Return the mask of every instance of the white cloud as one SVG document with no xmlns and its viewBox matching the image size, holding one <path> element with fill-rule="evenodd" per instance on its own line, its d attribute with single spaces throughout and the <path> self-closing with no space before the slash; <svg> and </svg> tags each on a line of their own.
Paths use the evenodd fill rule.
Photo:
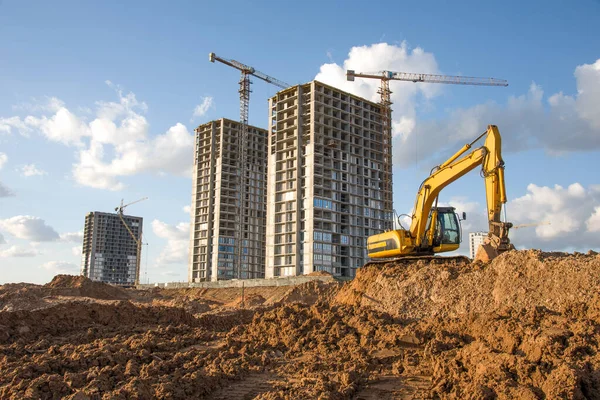
<svg viewBox="0 0 600 400">
<path fill-rule="evenodd" d="M 394 113 L 395 129 L 399 134 L 394 140 L 394 164 L 403 167 L 410 165 L 414 159 L 415 149 L 419 147 L 419 158 L 434 165 L 442 159 L 440 153 L 447 156 L 455 151 L 458 143 L 463 144 L 472 140 L 485 130 L 488 124 L 497 124 L 503 136 L 503 151 L 517 151 L 540 148 L 551 154 L 581 151 L 592 151 L 600 149 L 600 114 L 597 110 L 600 99 L 600 59 L 593 64 L 578 66 L 575 70 L 577 96 L 567 96 L 561 92 L 544 99 L 544 92 L 540 86 L 532 84 L 527 93 L 517 97 L 511 96 L 504 105 L 491 102 L 476 105 L 469 108 L 452 110 L 446 118 L 416 123 L 413 129 L 399 130 L 397 121 L 402 117 L 402 111 Z"/>
<path fill-rule="evenodd" d="M 5 219 L 0 221 L 0 228 L 14 236 L 20 239 L 30 240 L 34 242 L 41 242 L 59 240 L 59 234 L 51 227 L 47 225 L 43 219 L 36 217 L 26 215 L 22 216 L 20 215 Z"/>
<path fill-rule="evenodd" d="M 30 128 L 37 129 L 42 132 L 47 139 L 67 145 L 71 145 L 82 146 L 82 138 L 91 135 L 89 127 L 80 119 L 65 107 L 63 106 L 58 109 L 54 115 L 50 117 L 42 116 L 43 117 L 28 116 L 24 119 L 24 123 Z"/>
<path fill-rule="evenodd" d="M 204 116 L 213 105 L 213 98 L 209 96 L 205 97 L 204 97 L 201 103 L 195 107 L 193 112 L 192 119 Z"/>
<path fill-rule="evenodd" d="M 52 112 L 56 112 L 65 105 L 63 101 L 55 97 L 46 97 L 42 99 L 34 98 L 33 97 L 32 102 L 27 103 L 21 103 L 13 106 L 12 109 L 15 111 L 25 111 L 30 113 L 43 111 Z"/>
<path fill-rule="evenodd" d="M 158 220 L 152 220 L 152 226 L 153 232 L 159 237 L 167 240 L 167 244 L 156 260 L 157 264 L 164 264 L 187 263 L 188 258 L 189 246 L 190 224 L 185 222 L 182 222 L 176 225 L 170 225 Z"/>
<path fill-rule="evenodd" d="M 14 194 L 11 189 L 10 189 L 0 182 L 0 198 L 14 196 Z"/>
<path fill-rule="evenodd" d="M 526 194 L 507 203 L 507 218 L 516 226 L 523 224 L 535 224 L 521 229 L 513 229 L 510 234 L 511 240 L 517 248 L 540 248 L 544 250 L 571 251 L 575 250 L 582 251 L 600 248 L 600 237 L 597 233 L 600 228 L 600 188 L 593 184 L 586 188 L 578 183 L 574 183 L 565 188 L 559 185 L 553 187 L 541 186 L 534 184 L 528 185 Z M 487 222 L 483 208 L 482 213 L 484 225 L 482 230 L 487 230 Z"/>
<path fill-rule="evenodd" d="M 14 196 L 14 194 L 9 188 L 5 186 L 0 181 L 0 198 Z M 4 153 L 0 152 L 0 170 L 1 170 L 8 160 L 8 156 Z"/>
<path fill-rule="evenodd" d="M 191 206 L 189 205 L 185 205 L 187 206 L 183 206 L 182 209 L 184 213 L 189 214 L 191 213 Z"/>
<path fill-rule="evenodd" d="M 595 207 L 594 211 L 590 217 L 586 222 L 586 226 L 588 231 L 591 232 L 599 232 L 600 230 L 600 206 L 596 206 L 598 207 Z"/>
<path fill-rule="evenodd" d="M 129 176 L 143 172 L 154 172 L 159 173 L 166 172 L 189 176 L 191 171 L 191 161 L 194 138 L 183 124 L 179 123 L 172 127 L 164 134 L 142 142 L 128 142 L 115 147 L 115 154 L 109 162 L 104 161 L 104 148 L 102 143 L 92 140 L 88 149 L 80 151 L 78 163 L 74 164 L 73 173 L 76 181 L 82 185 L 111 190 L 121 190 L 125 185 L 117 179 L 123 176 Z"/>
<path fill-rule="evenodd" d="M 138 101 L 135 95 L 131 92 L 125 95 L 124 96 L 122 86 L 113 84 L 110 80 L 104 82 L 110 87 L 114 89 L 118 95 L 119 99 L 119 103 L 111 102 L 105 102 L 99 101 L 95 103 L 99 108 L 98 113 L 98 117 L 113 120 L 122 116 L 131 115 L 135 115 L 134 109 L 145 113 L 148 109 L 147 103 Z"/>
<path fill-rule="evenodd" d="M 0 232 L 0 244 L 6 244 L 6 242 L 2 234 Z"/>
<path fill-rule="evenodd" d="M 23 248 L 16 246 L 12 246 L 4 250 L 0 251 L 0 258 L 17 257 L 34 257 L 40 254 L 38 250 L 34 248 Z"/>
<path fill-rule="evenodd" d="M 35 164 L 27 164 L 29 165 L 24 165 L 20 170 L 22 176 L 26 177 L 47 175 L 47 172 L 36 167 Z"/>
<path fill-rule="evenodd" d="M 149 108 L 144 102 L 138 101 L 134 93 L 125 94 L 119 86 L 107 81 L 108 85 L 116 91 L 119 100 L 115 102 L 96 101 L 96 118 L 87 124 L 86 117 L 77 115 L 70 110 L 57 98 L 52 101 L 53 106 L 46 107 L 44 111 L 53 111 L 54 115 L 28 116 L 23 119 L 16 117 L 0 119 L 0 132 L 5 131 L 11 133 L 12 129 L 18 130 L 21 134 L 28 135 L 34 130 L 41 132 L 49 140 L 59 142 L 65 145 L 79 147 L 72 172 L 76 182 L 82 185 L 101 189 L 120 190 L 125 186 L 118 178 L 146 172 L 161 174 L 168 173 L 190 176 L 194 137 L 183 124 L 177 123 L 161 135 L 149 136 L 149 124 L 143 115 Z"/>
<path fill-rule="evenodd" d="M 125 186 L 118 178 L 124 176 L 129 176 L 144 172 L 162 173 L 166 172 L 183 175 L 189 175 L 191 170 L 191 161 L 194 138 L 183 124 L 178 123 L 170 128 L 165 134 L 149 138 L 148 133 L 149 125 L 146 120 L 138 111 L 144 112 L 148 109 L 146 104 L 138 101 L 132 92 L 124 96 L 118 87 L 119 102 L 98 102 L 98 118 L 90 123 L 92 137 L 87 148 L 79 151 L 78 161 L 73 168 L 74 179 L 82 185 L 111 190 L 120 190 Z M 105 161 L 105 149 L 107 145 L 112 147 L 113 158 Z"/>
<path fill-rule="evenodd" d="M 41 268 L 45 269 L 55 274 L 68 274 L 77 275 L 80 271 L 80 267 L 74 264 L 68 262 L 62 261 L 52 261 L 41 264 Z"/>
<path fill-rule="evenodd" d="M 74 256 L 81 256 L 82 254 L 82 247 L 80 246 L 74 246 L 76 247 L 72 247 L 71 251 Z"/>
<path fill-rule="evenodd" d="M 540 225 L 535 228 L 536 237 L 542 241 L 548 241 L 558 239 L 566 243 L 573 239 L 580 240 L 582 244 L 586 242 L 583 237 L 588 236 L 585 223 L 593 214 L 596 206 L 600 205 L 600 196 L 596 196 L 593 190 L 587 190 L 578 183 L 574 183 L 566 188 L 556 184 L 553 188 L 545 186 L 541 187 L 534 184 L 528 185 L 527 189 L 528 193 L 510 202 L 509 207 L 511 216 L 519 223 L 530 223 L 549 222 L 550 224 Z M 600 240 L 595 240 L 596 244 L 600 246 Z"/>
<path fill-rule="evenodd" d="M 60 234 L 60 241 L 65 242 L 82 243 L 83 239 L 83 233 L 84 232 L 81 231 L 77 232 L 72 232 Z"/>
<path fill-rule="evenodd" d="M 429 53 L 418 47 L 411 50 L 405 41 L 399 46 L 382 43 L 375 44 L 368 46 L 358 46 L 351 48 L 347 58 L 341 66 L 335 63 L 330 63 L 322 65 L 315 79 L 343 90 L 379 103 L 380 98 L 378 92 L 380 81 L 376 79 L 367 79 L 357 78 L 353 83 L 346 80 L 346 70 L 350 69 L 359 72 L 375 72 L 384 70 L 402 72 L 415 72 L 435 74 L 439 73 L 437 63 L 433 54 Z M 394 112 L 393 130 L 395 135 L 408 135 L 416 123 L 416 105 L 418 101 L 426 101 L 438 95 L 441 90 L 440 85 L 390 81 L 390 86 Z"/>
<path fill-rule="evenodd" d="M 576 108 L 580 117 L 588 121 L 595 129 L 600 129 L 600 114 L 598 111 L 598 106 L 600 99 L 600 58 L 593 64 L 585 64 L 577 67 L 575 71 L 575 75 L 577 82 L 578 95 L 576 99 Z"/>
<path fill-rule="evenodd" d="M 14 129 L 20 134 L 25 137 L 29 137 L 30 131 L 31 133 L 31 128 L 23 121 L 19 117 L 15 116 L 14 117 L 4 118 L 0 118 L 0 134 L 12 134 Z"/>
</svg>

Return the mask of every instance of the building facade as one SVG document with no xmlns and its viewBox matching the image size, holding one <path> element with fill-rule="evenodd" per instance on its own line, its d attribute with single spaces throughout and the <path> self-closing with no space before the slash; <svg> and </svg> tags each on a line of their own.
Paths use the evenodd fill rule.
<svg viewBox="0 0 600 400">
<path fill-rule="evenodd" d="M 220 119 L 201 125 L 195 129 L 195 147 L 192 188 L 190 247 L 188 277 L 189 282 L 213 281 L 227 279 L 265 278 L 266 175 L 267 171 L 267 130 L 247 125 L 246 159 L 245 176 L 240 176 L 241 167 L 240 162 L 240 139 L 241 123 L 226 119 Z M 241 192 L 240 180 L 244 186 Z M 240 199 L 243 192 L 244 199 Z"/>
<path fill-rule="evenodd" d="M 137 280 L 135 275 L 139 274 L 138 242 L 141 241 L 143 224 L 143 218 L 126 215 L 122 215 L 123 221 L 118 214 L 99 212 L 95 211 L 86 214 L 83 238 L 82 261 L 81 274 L 93 280 L 113 284 L 127 286 L 134 285 Z M 129 230 L 125 227 L 124 222 L 128 225 Z M 136 238 L 131 237 L 130 231 Z"/>
<path fill-rule="evenodd" d="M 266 277 L 302 275 L 317 271 L 325 271 L 337 276 L 354 277 L 357 269 L 367 262 L 366 237 L 392 228 L 393 214 L 391 148 L 391 135 L 384 133 L 380 105 L 316 81 L 279 91 L 269 102 L 271 119 L 268 136 L 267 225 L 266 238 Z"/>
<path fill-rule="evenodd" d="M 483 242 L 486 236 L 487 236 L 487 232 L 472 232 L 470 233 L 469 234 L 469 243 L 470 259 L 474 259 L 476 254 L 479 247 Z"/>
</svg>

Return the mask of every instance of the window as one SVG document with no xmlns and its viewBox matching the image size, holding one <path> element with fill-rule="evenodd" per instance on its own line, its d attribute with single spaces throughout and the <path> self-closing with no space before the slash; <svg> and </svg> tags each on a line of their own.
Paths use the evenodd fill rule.
<svg viewBox="0 0 600 400">
<path fill-rule="evenodd" d="M 460 244 L 460 236 L 459 229 L 456 223 L 456 218 L 454 212 L 446 212 L 438 214 L 438 224 L 440 224 L 443 231 L 443 237 L 441 237 L 441 243 L 446 244 Z M 440 229 L 440 235 L 442 232 Z"/>
<path fill-rule="evenodd" d="M 219 237 L 219 244 L 229 244 L 231 245 L 235 244 L 235 239 L 231 238 L 223 237 Z"/>
<path fill-rule="evenodd" d="M 332 209 L 332 201 L 327 199 L 315 198 L 314 201 L 314 207 L 317 208 Z"/>
</svg>

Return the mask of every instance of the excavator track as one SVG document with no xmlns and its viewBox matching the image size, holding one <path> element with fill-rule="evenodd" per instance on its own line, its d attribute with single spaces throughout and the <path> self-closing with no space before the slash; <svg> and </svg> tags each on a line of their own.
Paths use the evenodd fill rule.
<svg viewBox="0 0 600 400">
<path fill-rule="evenodd" d="M 441 264 L 451 262 L 471 263 L 473 261 L 471 259 L 465 256 L 446 256 L 424 255 L 419 256 L 410 256 L 400 257 L 382 260 L 373 260 L 366 263 L 363 268 L 371 266 L 386 265 L 384 264 L 394 263 L 399 264 L 397 263 L 409 264 L 413 262 L 423 261 L 432 262 L 437 264 Z"/>
</svg>

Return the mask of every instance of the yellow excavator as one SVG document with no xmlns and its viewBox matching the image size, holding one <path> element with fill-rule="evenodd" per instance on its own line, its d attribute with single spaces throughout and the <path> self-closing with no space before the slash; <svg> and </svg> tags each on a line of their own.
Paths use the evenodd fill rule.
<svg viewBox="0 0 600 400">
<path fill-rule="evenodd" d="M 485 182 L 489 227 L 489 232 L 474 259 L 487 262 L 503 252 L 514 248 L 508 237 L 509 230 L 513 224 L 501 221 L 501 212 L 506 200 L 504 176 L 504 162 L 501 156 L 501 137 L 496 125 L 489 125 L 486 131 L 472 142 L 464 146 L 444 163 L 434 168 L 430 176 L 422 183 L 417 195 L 410 228 L 389 231 L 368 237 L 367 245 L 369 258 L 382 259 L 430 256 L 459 249 L 461 239 L 460 220 L 453 207 L 437 207 L 438 197 L 441 190 L 477 167 L 482 166 L 481 174 Z M 463 156 L 477 141 L 486 136 L 484 145 Z M 462 221 L 467 217 L 463 212 Z"/>
</svg>

